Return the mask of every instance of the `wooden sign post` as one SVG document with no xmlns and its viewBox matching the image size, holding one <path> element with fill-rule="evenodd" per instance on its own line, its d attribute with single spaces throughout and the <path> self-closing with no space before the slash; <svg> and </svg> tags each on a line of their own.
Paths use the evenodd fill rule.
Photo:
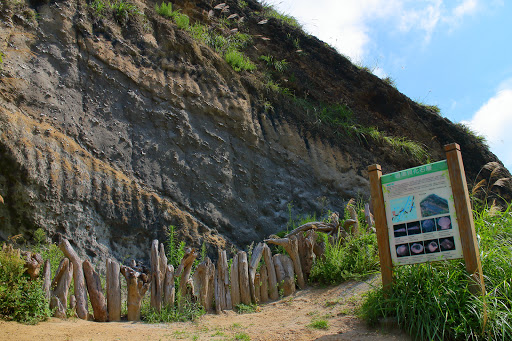
<svg viewBox="0 0 512 341">
<path fill-rule="evenodd" d="M 382 173 L 380 165 L 371 165 L 368 169 L 371 187 L 371 193 L 372 203 L 374 210 L 374 214 L 375 224 L 378 246 L 381 272 L 382 276 L 383 288 L 386 290 L 390 289 L 392 282 L 392 272 L 393 266 L 391 258 L 390 247 L 384 200 L 381 181 Z"/>
<path fill-rule="evenodd" d="M 447 158 L 448 167 L 457 217 L 459 224 L 459 229 L 466 269 L 473 279 L 473 282 L 470 288 L 473 294 L 478 295 L 478 294 L 485 295 L 485 286 L 483 278 L 483 274 L 472 213 L 466 179 L 459 145 L 455 143 L 444 146 Z"/>
<path fill-rule="evenodd" d="M 379 165 L 371 165 L 368 169 L 375 220 L 383 285 L 385 289 L 391 288 L 392 282 L 393 266 L 399 264 L 408 264 L 445 259 L 464 258 L 467 270 L 473 280 L 469 288 L 473 294 L 485 296 L 485 288 L 475 229 L 459 144 L 445 145 L 446 160 L 383 176 Z M 407 198 L 407 212 L 394 207 L 403 204 Z M 449 192 L 453 198 L 452 205 L 449 197 Z M 484 326 L 486 317 L 484 306 Z"/>
</svg>

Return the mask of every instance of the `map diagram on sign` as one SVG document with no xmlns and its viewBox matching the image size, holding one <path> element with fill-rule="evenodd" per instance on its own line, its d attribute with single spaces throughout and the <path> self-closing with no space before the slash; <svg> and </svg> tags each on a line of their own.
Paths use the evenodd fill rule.
<svg viewBox="0 0 512 341">
<path fill-rule="evenodd" d="M 415 196 L 408 196 L 391 200 L 390 202 L 392 217 L 392 223 L 398 223 L 404 221 L 412 220 L 417 219 L 417 215 L 415 201 Z"/>
</svg>

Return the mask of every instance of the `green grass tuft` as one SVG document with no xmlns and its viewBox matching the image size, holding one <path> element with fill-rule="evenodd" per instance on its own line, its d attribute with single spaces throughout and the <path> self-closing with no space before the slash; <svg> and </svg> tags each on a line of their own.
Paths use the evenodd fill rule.
<svg viewBox="0 0 512 341">
<path fill-rule="evenodd" d="M 512 340 L 512 268 L 509 263 L 512 258 L 512 211 L 510 205 L 503 213 L 487 208 L 474 213 L 475 224 L 479 246 L 487 294 L 484 298 L 473 296 L 469 290 L 470 277 L 466 271 L 463 262 L 456 260 L 396 267 L 394 273 L 394 284 L 386 299 L 382 287 L 369 292 L 361 308 L 360 314 L 368 321 L 375 324 L 379 318 L 387 316 L 397 317 L 400 327 L 418 339 L 443 340 L 471 339 L 476 340 Z M 486 302 L 488 319 L 485 331 L 482 334 L 483 320 L 483 303 Z"/>
<path fill-rule="evenodd" d="M 325 244 L 325 256 L 321 259 L 316 260 L 311 270 L 310 277 L 310 281 L 328 284 L 336 284 L 349 279 L 360 279 L 377 272 L 379 268 L 378 249 L 377 250 L 376 234 L 365 232 L 364 228 L 360 228 L 360 235 L 356 236 L 349 235 L 345 240 L 340 239 L 332 244 L 329 240 L 327 234 L 319 233 Z"/>
<path fill-rule="evenodd" d="M 243 70 L 251 71 L 255 69 L 256 67 L 243 53 L 237 50 L 232 50 L 227 52 L 224 56 L 225 59 L 228 64 L 232 66 L 232 67 L 235 71 L 239 72 Z"/>
<path fill-rule="evenodd" d="M 168 18 L 172 18 L 173 14 L 172 7 L 172 3 L 168 2 L 169 3 L 162 2 L 159 7 L 159 5 L 157 4 L 155 4 L 155 9 L 158 14 L 164 17 Z"/>
<path fill-rule="evenodd" d="M 329 328 L 329 324 L 327 320 L 323 319 L 315 319 L 307 326 L 311 328 L 318 329 L 326 330 Z"/>
<path fill-rule="evenodd" d="M 255 304 L 250 304 L 248 305 L 241 303 L 235 306 L 235 308 L 236 312 L 240 314 L 246 314 L 253 313 L 257 312 L 258 308 L 259 307 Z"/>
</svg>

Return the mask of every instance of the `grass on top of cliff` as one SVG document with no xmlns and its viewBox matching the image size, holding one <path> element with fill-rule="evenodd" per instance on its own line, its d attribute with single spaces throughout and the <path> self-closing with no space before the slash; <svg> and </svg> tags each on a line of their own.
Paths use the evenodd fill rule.
<svg viewBox="0 0 512 341">
<path fill-rule="evenodd" d="M 401 266 L 394 269 L 394 283 L 386 298 L 381 287 L 369 292 L 360 312 L 364 318 L 373 324 L 383 317 L 396 317 L 401 328 L 419 340 L 512 340 L 512 268 L 509 264 L 512 260 L 512 204 L 502 211 L 494 207 L 485 207 L 474 212 L 475 224 L 487 295 L 483 297 L 473 296 L 469 290 L 470 277 L 462 260 L 456 260 Z M 484 328 L 484 304 L 487 308 L 487 321 Z"/>
</svg>

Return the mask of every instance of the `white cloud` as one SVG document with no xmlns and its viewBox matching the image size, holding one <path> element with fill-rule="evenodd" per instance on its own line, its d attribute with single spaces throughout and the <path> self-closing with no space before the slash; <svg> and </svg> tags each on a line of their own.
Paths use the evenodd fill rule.
<svg viewBox="0 0 512 341">
<path fill-rule="evenodd" d="M 439 0 L 359 0 L 355 1 L 351 0 L 334 1 L 330 0 L 317 0 L 313 2 L 309 0 L 267 0 L 268 3 L 272 4 L 280 11 L 294 16 L 302 23 L 307 31 L 337 48 L 339 52 L 348 56 L 354 61 L 364 60 L 367 55 L 371 41 L 371 28 L 378 21 L 386 23 L 389 32 L 400 32 L 404 34 L 415 31 L 422 41 L 428 44 L 435 31 L 439 29 L 440 25 L 447 24 L 450 28 L 454 27 L 469 15 L 475 14 L 483 5 L 480 4 L 481 0 L 459 0 L 452 6 L 453 1 Z M 492 2 L 492 7 L 500 4 Z"/>
<path fill-rule="evenodd" d="M 504 89 L 500 87 L 499 91 L 490 99 L 477 111 L 469 122 L 462 122 L 468 124 L 472 129 L 486 137 L 492 152 L 496 154 L 508 169 L 512 170 L 512 143 L 512 135 L 509 130 L 512 126 L 512 87 Z M 501 84 L 512 84 L 512 79 L 511 79 Z"/>
</svg>

